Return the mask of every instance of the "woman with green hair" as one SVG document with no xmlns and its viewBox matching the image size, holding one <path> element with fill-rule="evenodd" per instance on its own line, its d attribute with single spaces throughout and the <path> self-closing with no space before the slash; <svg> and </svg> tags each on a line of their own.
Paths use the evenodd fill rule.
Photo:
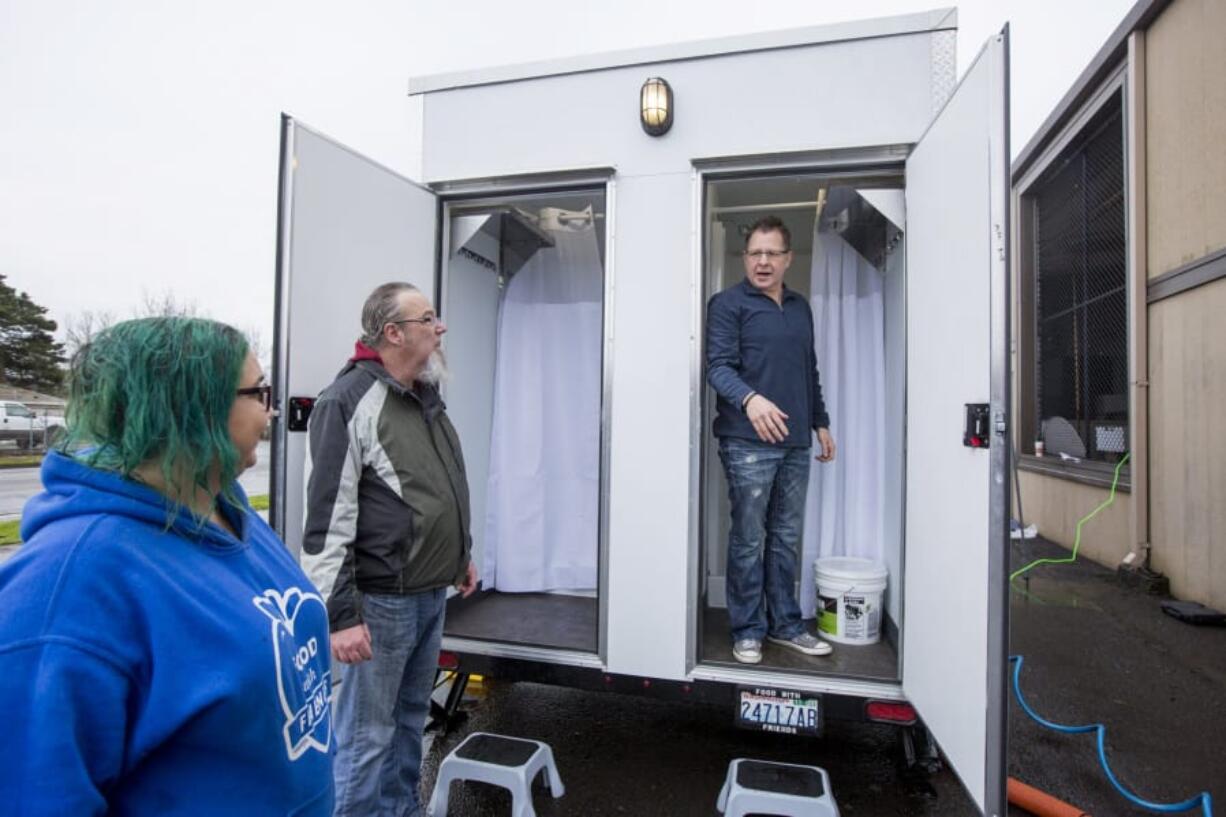
<svg viewBox="0 0 1226 817">
<path fill-rule="evenodd" d="M 71 360 L 67 433 L 41 465 L 44 491 L 26 503 L 22 521 L 23 548 L 0 571 L 0 714 L 10 750 L 0 768 L 6 806 L 18 814 L 233 815 L 331 815 L 333 801 L 328 620 L 322 600 L 277 536 L 250 507 L 235 478 L 254 463 L 257 444 L 272 415 L 270 389 L 242 334 L 220 322 L 168 316 L 128 321 L 104 330 Z"/>
</svg>

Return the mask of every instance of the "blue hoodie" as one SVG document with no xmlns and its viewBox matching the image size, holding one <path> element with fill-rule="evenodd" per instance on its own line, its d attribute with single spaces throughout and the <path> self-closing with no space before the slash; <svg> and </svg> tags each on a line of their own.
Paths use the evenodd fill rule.
<svg viewBox="0 0 1226 817">
<path fill-rule="evenodd" d="M 160 493 L 114 474 L 88 467 L 64 455 L 50 453 L 41 467 L 45 492 L 28 501 L 23 514 L 21 551 L 0 569 L 0 727 L 5 737 L 0 769 L 0 812 L 23 815 L 159 815 L 331 815 L 333 800 L 328 621 L 325 604 L 273 531 L 252 510 L 227 514 L 238 538 L 210 522 L 201 531 L 185 510 L 166 531 L 167 502 Z"/>
</svg>

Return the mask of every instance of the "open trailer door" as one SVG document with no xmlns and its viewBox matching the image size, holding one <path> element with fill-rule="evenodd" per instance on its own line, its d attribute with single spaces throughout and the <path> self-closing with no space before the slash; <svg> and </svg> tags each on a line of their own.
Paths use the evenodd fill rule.
<svg viewBox="0 0 1226 817">
<path fill-rule="evenodd" d="M 283 114 L 282 121 L 274 343 L 273 382 L 282 414 L 273 431 L 270 506 L 270 522 L 295 553 L 300 550 L 303 520 L 306 404 L 328 385 L 353 352 L 353 344 L 360 334 L 360 310 L 365 299 L 378 284 L 394 280 L 412 282 L 433 300 L 438 232 L 438 201 L 433 192 Z"/>
<path fill-rule="evenodd" d="M 907 230 L 907 378 L 906 555 L 904 596 L 903 687 L 961 780 L 985 815 L 1005 815 L 1008 504 L 1008 177 L 1008 28 L 987 43 L 951 98 L 909 157 L 906 168 Z M 967 432 L 968 415 L 977 424 Z"/>
</svg>

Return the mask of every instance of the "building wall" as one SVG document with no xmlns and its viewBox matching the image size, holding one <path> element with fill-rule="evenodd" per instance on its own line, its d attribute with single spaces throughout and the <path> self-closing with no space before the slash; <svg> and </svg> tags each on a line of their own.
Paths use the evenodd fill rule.
<svg viewBox="0 0 1226 817">
<path fill-rule="evenodd" d="M 1042 537 L 1072 549 L 1076 541 L 1077 522 L 1109 498 L 1109 489 L 1093 486 L 1030 471 L 1019 471 L 1025 523 L 1036 524 Z M 1109 567 L 1115 567 L 1128 552 L 1132 496 L 1118 491 L 1115 501 L 1083 526 L 1078 558 L 1088 558 Z M 1014 499 L 1014 518 L 1019 513 Z"/>
<path fill-rule="evenodd" d="M 1226 466 L 1226 429 L 1219 420 L 1226 396 L 1226 282 L 1224 278 L 1152 303 L 1148 308 L 1148 508 L 1152 566 L 1169 577 L 1173 595 L 1226 609 Z M 1226 247 L 1226 152 L 1222 148 L 1226 122 L 1226 50 L 1219 45 L 1226 28 L 1226 4 L 1218 0 L 1173 0 L 1145 31 L 1144 95 L 1145 205 L 1145 277 L 1153 279 Z M 1107 498 L 1109 490 L 1025 470 L 1020 474 L 1026 520 L 1036 522 L 1043 536 L 1071 548 L 1075 542 L 1077 521 Z M 1128 552 L 1133 496 L 1122 494 L 1082 530 L 1081 555 L 1112 567 Z M 1023 399 L 1020 381 L 1016 399 Z"/>
<path fill-rule="evenodd" d="M 1220 420 L 1226 391 L 1226 280 L 1221 279 L 1152 304 L 1149 309 L 1150 537 L 1154 567 L 1169 576 L 1173 595 L 1226 609 L 1226 466 L 1226 432 Z M 1147 243 L 1150 280 L 1226 246 L 1226 155 L 1222 137 L 1226 129 L 1226 53 L 1219 42 L 1226 31 L 1226 4 L 1216 0 L 1175 0 L 1146 32 Z"/>
<path fill-rule="evenodd" d="M 1218 0 L 1175 0 L 1146 31 L 1146 114 L 1148 214 L 1148 275 L 1150 279 L 1226 246 L 1226 150 L 1222 149 L 1226 128 L 1226 51 L 1221 41 L 1226 32 L 1226 4 Z"/>
<path fill-rule="evenodd" d="M 1150 524 L 1153 565 L 1170 578 L 1173 594 L 1226 610 L 1226 467 L 1226 429 L 1220 419 L 1226 400 L 1226 328 L 1226 278 L 1153 304 L 1150 309 L 1150 446 L 1151 468 Z"/>
</svg>

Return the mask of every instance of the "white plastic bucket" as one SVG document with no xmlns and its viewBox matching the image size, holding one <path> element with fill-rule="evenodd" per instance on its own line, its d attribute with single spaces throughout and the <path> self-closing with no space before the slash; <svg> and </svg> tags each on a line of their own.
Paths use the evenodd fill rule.
<svg viewBox="0 0 1226 817">
<path fill-rule="evenodd" d="M 815 561 L 814 566 L 817 589 L 817 613 L 819 636 L 842 644 L 865 645 L 877 643 L 880 638 L 882 594 L 888 583 L 888 570 L 885 565 L 866 559 L 850 557 L 827 557 Z"/>
</svg>

